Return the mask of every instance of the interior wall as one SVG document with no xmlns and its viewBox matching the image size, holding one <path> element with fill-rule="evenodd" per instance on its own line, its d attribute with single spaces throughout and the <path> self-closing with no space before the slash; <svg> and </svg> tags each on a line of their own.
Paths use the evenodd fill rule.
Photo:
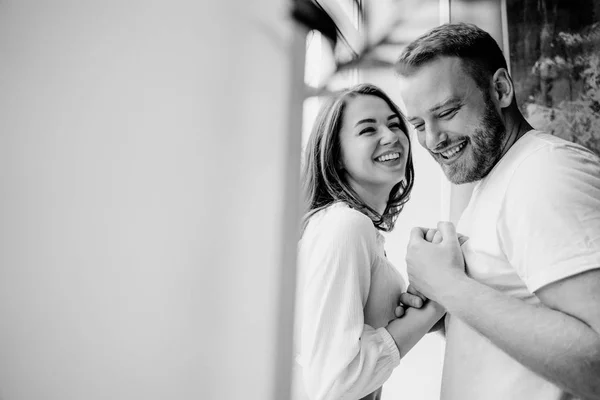
<svg viewBox="0 0 600 400">
<path fill-rule="evenodd" d="M 295 243 L 297 155 L 299 132 L 293 132 L 292 34 L 286 0 L 263 0 L 256 2 L 139 2 L 0 2 L 0 270 L 0 396 L 3 400 L 124 399 L 281 399 L 287 391 L 291 328 L 291 308 L 295 253 L 288 244 Z"/>
</svg>

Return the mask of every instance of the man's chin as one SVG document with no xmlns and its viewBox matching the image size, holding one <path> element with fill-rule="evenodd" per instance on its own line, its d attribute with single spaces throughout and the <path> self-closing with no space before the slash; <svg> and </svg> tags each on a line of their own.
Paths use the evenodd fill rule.
<svg viewBox="0 0 600 400">
<path fill-rule="evenodd" d="M 473 179 L 469 179 L 469 175 L 465 171 L 459 170 L 445 166 L 441 166 L 446 177 L 452 184 L 459 185 L 469 183 L 474 181 Z"/>
</svg>

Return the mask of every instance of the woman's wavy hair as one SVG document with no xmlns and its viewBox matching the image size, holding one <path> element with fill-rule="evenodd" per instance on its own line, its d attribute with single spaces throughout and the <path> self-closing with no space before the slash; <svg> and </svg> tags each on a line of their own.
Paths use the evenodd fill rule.
<svg viewBox="0 0 600 400">
<path fill-rule="evenodd" d="M 340 92 L 329 98 L 322 107 L 316 119 L 310 136 L 304 152 L 302 171 L 302 186 L 305 203 L 305 212 L 302 224 L 302 232 L 312 215 L 330 205 L 337 202 L 343 202 L 370 217 L 377 229 L 384 231 L 391 231 L 399 214 L 408 200 L 414 183 L 414 169 L 412 159 L 412 155 L 406 122 L 403 115 L 396 104 L 379 88 L 370 84 L 361 84 Z M 393 112 L 399 117 L 402 130 L 409 139 L 409 149 L 404 179 L 394 186 L 391 190 L 385 211 L 381 215 L 362 201 L 358 195 L 345 180 L 341 164 L 340 131 L 345 110 L 349 100 L 362 95 L 375 96 L 385 101 Z"/>
</svg>

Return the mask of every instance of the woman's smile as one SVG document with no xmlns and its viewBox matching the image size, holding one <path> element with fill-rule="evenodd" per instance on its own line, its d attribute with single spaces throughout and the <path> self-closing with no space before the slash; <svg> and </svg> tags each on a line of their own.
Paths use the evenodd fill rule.
<svg viewBox="0 0 600 400">
<path fill-rule="evenodd" d="M 402 165 L 402 153 L 398 151 L 389 151 L 375 158 L 374 161 L 383 165 L 388 166 L 395 166 Z"/>
</svg>

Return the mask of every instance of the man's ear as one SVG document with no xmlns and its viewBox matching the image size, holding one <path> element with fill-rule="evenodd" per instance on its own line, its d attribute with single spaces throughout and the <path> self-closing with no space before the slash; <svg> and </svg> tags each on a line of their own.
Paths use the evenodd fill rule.
<svg viewBox="0 0 600 400">
<path fill-rule="evenodd" d="M 495 99 L 497 100 L 500 107 L 505 108 L 509 106 L 512 102 L 514 97 L 514 88 L 512 80 L 508 72 L 505 68 L 499 68 L 493 76 L 493 85 Z"/>
</svg>

